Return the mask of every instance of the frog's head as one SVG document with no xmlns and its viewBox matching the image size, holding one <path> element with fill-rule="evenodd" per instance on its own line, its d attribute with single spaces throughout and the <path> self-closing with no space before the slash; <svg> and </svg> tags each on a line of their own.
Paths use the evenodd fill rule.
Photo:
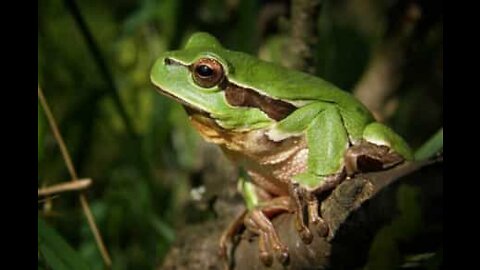
<svg viewBox="0 0 480 270">
<path fill-rule="evenodd" d="M 268 95 L 258 93 L 252 83 L 243 83 L 241 77 L 250 77 L 246 73 L 255 74 L 255 66 L 259 70 L 266 70 L 258 67 L 258 60 L 246 54 L 227 50 L 219 42 L 216 38 L 206 33 L 196 33 L 190 37 L 184 49 L 166 52 L 158 58 L 151 71 L 151 80 L 161 93 L 172 98 L 184 105 L 190 115 L 201 115 L 213 120 L 222 128 L 233 130 L 250 130 L 265 127 L 284 117 L 294 109 L 293 105 L 276 100 Z"/>
</svg>

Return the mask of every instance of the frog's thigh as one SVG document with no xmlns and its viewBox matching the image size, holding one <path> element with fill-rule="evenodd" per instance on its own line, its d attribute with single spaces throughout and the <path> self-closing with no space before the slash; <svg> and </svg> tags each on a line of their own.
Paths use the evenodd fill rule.
<svg viewBox="0 0 480 270">
<path fill-rule="evenodd" d="M 368 125 L 367 125 L 363 133 L 363 139 L 371 143 L 379 145 L 384 145 L 388 146 L 407 160 L 411 160 L 413 157 L 411 150 L 406 142 L 401 137 L 388 127 L 378 122 L 374 122 Z"/>
<path fill-rule="evenodd" d="M 344 153 L 348 146 L 348 136 L 340 114 L 337 108 L 332 105 L 321 112 L 315 118 L 307 130 L 307 142 L 309 147 L 308 168 L 308 172 L 321 176 L 327 176 L 338 173 L 343 169 L 343 163 Z"/>
</svg>

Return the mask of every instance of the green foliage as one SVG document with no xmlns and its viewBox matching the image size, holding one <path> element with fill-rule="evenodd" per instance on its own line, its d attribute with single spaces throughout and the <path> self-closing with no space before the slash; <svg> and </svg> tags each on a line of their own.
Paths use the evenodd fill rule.
<svg viewBox="0 0 480 270">
<path fill-rule="evenodd" d="M 60 236 L 56 230 L 47 225 L 43 218 L 38 217 L 38 237 L 39 259 L 40 265 L 44 264 L 48 269 L 57 270 L 81 270 L 90 269 L 87 264 L 79 254 Z"/>
<path fill-rule="evenodd" d="M 365 270 L 395 269 L 400 263 L 402 259 L 400 256 L 399 244 L 413 238 L 421 230 L 422 216 L 421 207 L 419 207 L 420 194 L 417 188 L 404 185 L 399 188 L 397 195 L 397 205 L 399 213 L 397 217 L 388 225 L 383 228 L 377 233 L 370 249 L 368 262 L 364 269 Z"/>
<path fill-rule="evenodd" d="M 433 156 L 439 152 L 443 150 L 443 128 L 433 135 L 431 139 L 430 139 L 415 152 L 415 159 L 418 160 L 424 160 L 429 158 Z"/>
</svg>

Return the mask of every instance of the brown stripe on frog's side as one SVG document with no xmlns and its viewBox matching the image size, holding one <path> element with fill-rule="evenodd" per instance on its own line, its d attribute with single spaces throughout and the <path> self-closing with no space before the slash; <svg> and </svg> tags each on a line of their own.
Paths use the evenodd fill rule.
<svg viewBox="0 0 480 270">
<path fill-rule="evenodd" d="M 281 121 L 298 108 L 293 105 L 283 101 L 273 99 L 258 93 L 251 89 L 239 86 L 231 82 L 230 83 L 225 76 L 218 85 L 220 89 L 224 90 L 225 94 L 226 100 L 230 105 L 240 107 L 252 107 L 257 108 L 264 112 L 271 118 L 277 121 Z M 164 59 L 166 65 L 181 65 L 187 67 L 191 73 L 193 72 L 194 64 L 186 65 L 169 58 Z"/>
<path fill-rule="evenodd" d="M 271 118 L 277 121 L 280 121 L 285 118 L 298 108 L 293 105 L 283 101 L 273 99 L 260 94 L 251 89 L 241 87 L 230 82 L 225 78 L 219 86 L 219 87 L 225 91 L 225 96 L 228 103 L 233 106 L 244 107 L 252 107 L 257 108 L 261 110 L 265 113 Z"/>
</svg>

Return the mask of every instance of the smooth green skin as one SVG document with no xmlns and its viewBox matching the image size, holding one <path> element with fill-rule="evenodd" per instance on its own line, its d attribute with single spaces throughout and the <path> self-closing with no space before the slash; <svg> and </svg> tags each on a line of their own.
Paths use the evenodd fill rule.
<svg viewBox="0 0 480 270">
<path fill-rule="evenodd" d="M 206 33 L 196 33 L 191 37 L 183 50 L 169 51 L 160 56 L 152 68 L 151 79 L 154 84 L 183 103 L 209 113 L 211 118 L 215 119 L 219 126 L 229 130 L 248 131 L 261 128 L 270 129 L 271 138 L 278 140 L 302 134 L 306 135 L 309 152 L 307 172 L 294 177 L 294 180 L 311 190 L 320 186 L 324 177 L 339 172 L 343 165 L 344 154 L 350 143 L 354 144 L 363 139 L 376 144 L 389 146 L 408 160 L 412 158 L 411 150 L 402 138 L 383 124 L 375 122 L 371 114 L 361 103 L 348 93 L 317 77 L 260 60 L 247 54 L 225 49 L 216 38 Z M 216 86 L 207 89 L 196 85 L 189 70 L 185 67 L 204 57 L 213 58 L 220 62 L 229 81 L 237 85 L 251 89 L 271 98 L 291 103 L 299 108 L 284 119 L 278 122 L 274 120 L 257 108 L 231 106 L 226 101 L 222 90 Z M 165 65 L 166 57 L 183 65 Z M 246 192 L 248 196 L 253 196 L 250 192 Z"/>
</svg>

